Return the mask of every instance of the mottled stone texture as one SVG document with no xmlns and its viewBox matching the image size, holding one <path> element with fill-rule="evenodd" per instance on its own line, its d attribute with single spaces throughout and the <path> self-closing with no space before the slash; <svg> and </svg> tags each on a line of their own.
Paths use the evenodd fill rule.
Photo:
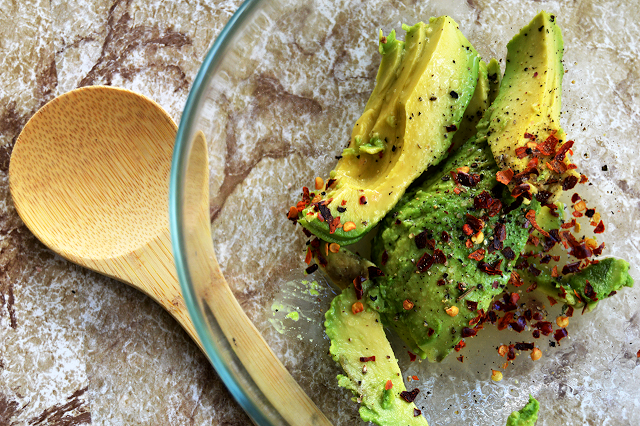
<svg viewBox="0 0 640 426">
<path fill-rule="evenodd" d="M 317 294 L 300 296 L 302 319 L 297 324 L 287 318 L 274 328 L 271 303 L 293 297 L 282 292 L 299 281 L 305 240 L 282 213 L 297 198 L 301 186 L 330 171 L 373 85 L 377 67 L 376 28 L 400 30 L 400 22 L 410 23 L 443 13 L 453 16 L 484 58 L 505 57 L 507 40 L 541 8 L 557 14 L 565 38 L 565 84 L 563 90 L 563 126 L 575 141 L 575 162 L 594 184 L 580 193 L 608 213 L 607 252 L 639 263 L 640 185 L 636 161 L 640 138 L 639 76 L 640 32 L 637 5 L 610 1 L 341 1 L 294 5 L 280 1 L 281 11 L 259 19 L 259 26 L 247 29 L 247 46 L 223 65 L 218 88 L 207 107 L 210 114 L 203 123 L 211 151 L 211 215 L 219 260 L 238 298 L 294 376 L 336 425 L 362 424 L 348 393 L 336 386 L 337 367 L 327 356 L 328 343 L 321 332 L 322 316 L 333 294 L 326 287 Z M 106 84 L 128 88 L 154 98 L 178 121 L 191 84 L 206 50 L 241 1 L 54 0 L 25 2 L 0 0 L 0 425 L 246 425 L 250 422 L 230 397 L 205 358 L 166 312 L 146 297 L 122 284 L 81 269 L 52 254 L 29 233 L 15 213 L 8 191 L 8 167 L 11 150 L 22 127 L 38 108 L 55 96 L 83 85 Z M 421 380 L 407 385 L 421 389 L 418 404 L 432 425 L 503 424 L 508 412 L 523 405 L 531 391 L 542 404 L 541 425 L 640 425 L 640 367 L 635 353 L 640 349 L 639 288 L 627 289 L 588 315 L 571 319 L 570 338 L 554 349 L 542 338 L 543 360 L 533 363 L 525 356 L 519 357 L 499 384 L 489 381 L 490 371 L 505 361 L 494 352 L 497 344 L 532 340 L 529 333 L 494 333 L 489 329 L 466 345 L 462 364 L 453 357 L 440 364 L 411 363 L 400 341 L 393 342 L 405 375 L 417 375 Z"/>
</svg>

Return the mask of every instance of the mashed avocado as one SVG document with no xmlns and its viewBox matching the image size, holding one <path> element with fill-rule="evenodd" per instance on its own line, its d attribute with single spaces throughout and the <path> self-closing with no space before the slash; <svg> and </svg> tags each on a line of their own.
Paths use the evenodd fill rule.
<svg viewBox="0 0 640 426">
<path fill-rule="evenodd" d="M 539 404 L 537 400 L 530 395 L 529 397 L 529 401 L 520 411 L 514 412 L 508 417 L 507 421 L 506 426 L 534 426 L 538 418 Z"/>
</svg>

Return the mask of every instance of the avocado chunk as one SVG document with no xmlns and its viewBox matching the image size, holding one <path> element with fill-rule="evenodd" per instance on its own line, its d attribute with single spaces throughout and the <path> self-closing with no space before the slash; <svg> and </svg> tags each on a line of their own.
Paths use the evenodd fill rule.
<svg viewBox="0 0 640 426">
<path fill-rule="evenodd" d="M 361 404 L 359 411 L 362 419 L 382 426 L 428 426 L 426 420 L 412 402 L 415 391 L 407 393 L 397 360 L 389 343 L 377 312 L 364 304 L 362 312 L 354 313 L 353 305 L 359 301 L 352 285 L 334 298 L 329 309 L 325 315 L 325 326 L 327 335 L 331 340 L 330 353 L 333 359 L 340 364 L 346 375 L 338 375 L 338 383 L 355 394 Z"/>
<path fill-rule="evenodd" d="M 563 41 L 560 29 L 555 22 L 555 17 L 542 11 L 507 44 L 506 70 L 496 99 L 478 125 L 479 136 L 486 136 L 500 170 L 510 169 L 515 176 L 509 184 L 510 189 L 525 193 L 529 198 L 536 193 L 541 202 L 554 201 L 561 191 L 573 188 L 580 178 L 569 161 L 568 152 L 574 142 L 567 141 L 565 133 L 560 126 L 562 79 L 564 73 L 562 63 Z"/>
<path fill-rule="evenodd" d="M 508 417 L 507 421 L 506 426 L 534 426 L 538 418 L 539 404 L 537 400 L 530 395 L 529 397 L 529 401 L 521 410 L 514 412 Z"/>
<path fill-rule="evenodd" d="M 397 40 L 394 33 L 380 39 L 382 59 L 376 85 L 363 113 L 354 126 L 349 143 L 323 188 L 316 193 L 307 194 L 299 206 L 298 222 L 322 240 L 347 245 L 357 241 L 381 220 L 397 202 L 410 184 L 430 166 L 436 164 L 446 155 L 467 106 L 474 93 L 478 78 L 479 56 L 450 17 L 445 16 L 438 18 L 431 18 L 428 25 L 421 22 L 411 27 L 405 25 L 406 39 L 404 43 Z"/>
<path fill-rule="evenodd" d="M 477 334 L 474 328 L 481 316 L 481 312 L 487 312 L 492 299 L 504 289 L 509 278 L 509 271 L 516 263 L 529 235 L 525 215 L 530 210 L 539 211 L 540 205 L 535 199 L 527 206 L 503 202 L 492 190 L 501 188 L 494 177 L 498 169 L 486 140 L 472 138 L 447 160 L 437 173 L 420 186 L 408 192 L 382 222 L 372 245 L 372 259 L 386 275 L 373 280 L 378 285 L 369 289 L 369 295 L 377 299 L 369 302 L 380 313 L 385 323 L 395 330 L 415 353 L 432 361 L 441 361 L 462 339 Z"/>
</svg>

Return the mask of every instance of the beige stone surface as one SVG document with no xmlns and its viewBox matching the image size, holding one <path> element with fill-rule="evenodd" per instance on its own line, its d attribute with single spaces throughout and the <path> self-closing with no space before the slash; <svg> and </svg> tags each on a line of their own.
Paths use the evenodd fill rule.
<svg viewBox="0 0 640 426">
<path fill-rule="evenodd" d="M 221 88 L 211 96 L 205 128 L 210 145 L 212 214 L 217 256 L 235 292 L 273 348 L 308 393 L 337 425 L 362 424 L 349 394 L 334 382 L 338 369 L 326 355 L 329 346 L 321 331 L 322 315 L 333 295 L 319 275 L 319 294 L 300 286 L 304 237 L 284 218 L 283 207 L 295 201 L 302 185 L 331 170 L 354 121 L 372 89 L 377 65 L 375 30 L 380 26 L 386 31 L 434 15 L 451 14 L 484 58 L 504 58 L 506 41 L 542 7 L 558 15 L 566 43 L 563 127 L 576 141 L 576 164 L 596 184 L 583 193 L 608 212 L 607 253 L 632 260 L 634 278 L 639 279 L 640 183 L 637 178 L 640 118 L 639 87 L 640 28 L 637 2 L 478 0 L 388 1 L 383 9 L 377 1 L 343 1 L 293 6 L 283 0 L 276 20 L 264 19 L 254 33 L 247 33 L 247 47 L 232 57 L 221 74 Z M 0 425 L 241 425 L 250 424 L 199 350 L 169 315 L 145 296 L 122 284 L 81 269 L 52 254 L 29 233 L 16 214 L 9 197 L 7 172 L 10 153 L 21 128 L 38 108 L 55 96 L 82 85 L 105 84 L 129 88 L 155 99 L 178 121 L 189 89 L 207 49 L 241 1 L 54 0 L 25 2 L 0 0 Z M 523 336 L 485 333 L 487 343 L 467 345 L 464 365 L 452 357 L 440 365 L 410 363 L 401 342 L 393 342 L 405 374 L 420 376 L 420 406 L 432 425 L 503 424 L 508 412 L 524 404 L 530 391 L 542 402 L 541 425 L 635 425 L 640 423 L 640 365 L 635 354 L 640 348 L 640 285 L 602 303 L 595 313 L 573 319 L 569 339 L 556 349 L 545 347 L 543 361 L 534 364 L 521 356 L 499 384 L 489 382 L 490 370 L 504 361 L 494 354 L 496 342 L 526 340 Z M 272 314 L 273 300 L 297 304 L 303 319 L 297 322 Z"/>
</svg>

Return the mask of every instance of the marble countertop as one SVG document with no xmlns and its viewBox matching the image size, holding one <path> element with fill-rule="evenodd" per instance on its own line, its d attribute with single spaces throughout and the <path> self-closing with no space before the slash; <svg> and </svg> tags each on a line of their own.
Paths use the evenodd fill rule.
<svg viewBox="0 0 640 426">
<path fill-rule="evenodd" d="M 46 249 L 24 226 L 13 207 L 8 190 L 8 164 L 13 145 L 24 124 L 47 101 L 79 86 L 105 84 L 131 89 L 158 101 L 177 122 L 191 85 L 206 51 L 241 1 L 150 2 L 135 0 L 91 0 L 14 2 L 0 1 L 0 246 L 0 425 L 78 425 L 82 424 L 119 425 L 245 425 L 250 422 L 225 388 L 203 354 L 169 315 L 142 293 L 69 263 Z"/>
</svg>

